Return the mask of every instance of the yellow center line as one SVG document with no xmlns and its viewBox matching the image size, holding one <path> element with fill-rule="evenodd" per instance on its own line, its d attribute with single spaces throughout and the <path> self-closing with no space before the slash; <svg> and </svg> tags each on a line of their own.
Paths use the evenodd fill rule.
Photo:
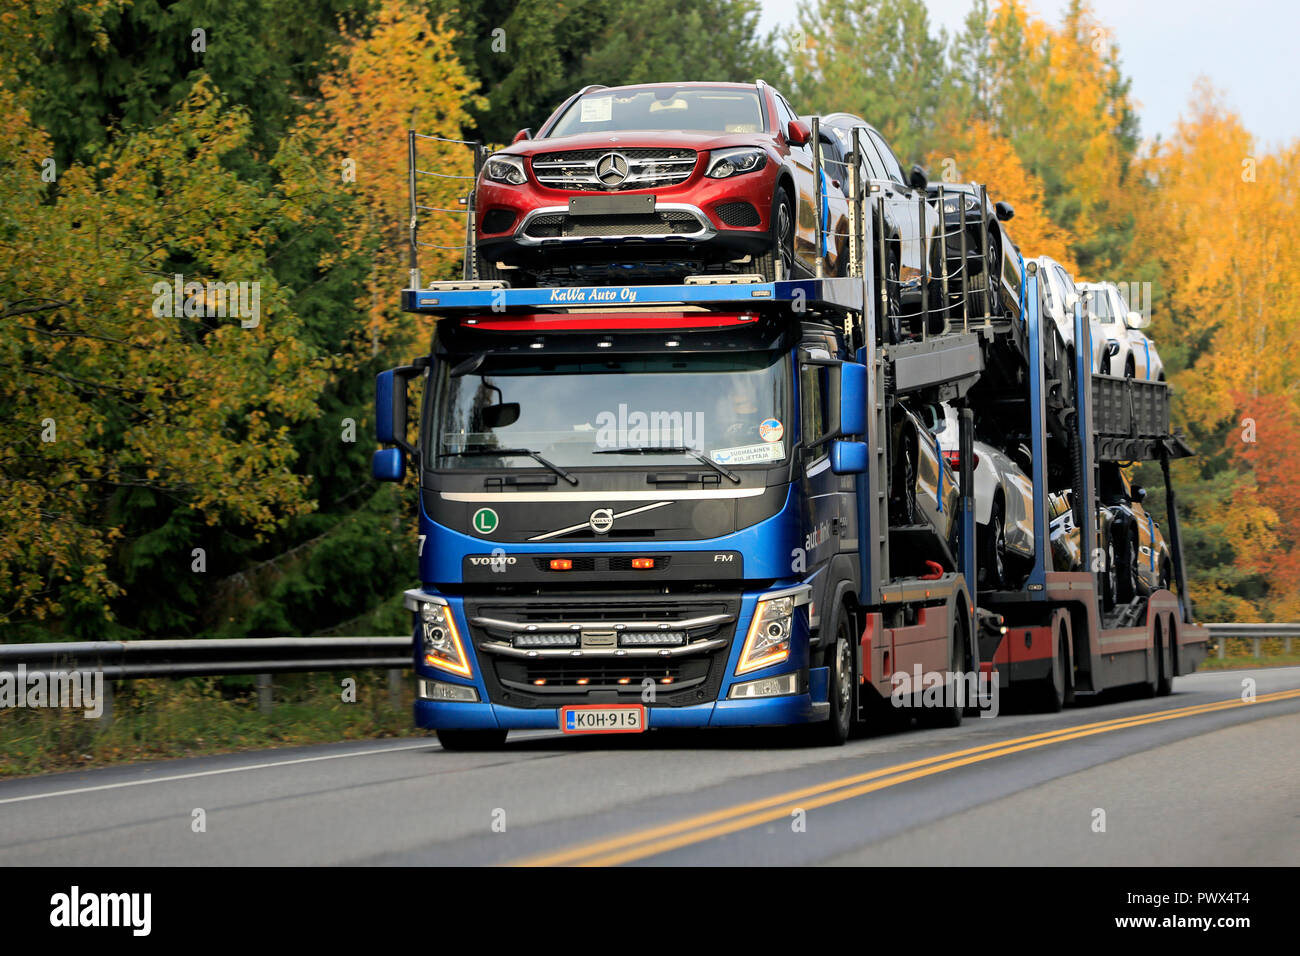
<svg viewBox="0 0 1300 956">
<path fill-rule="evenodd" d="M 1267 703 L 1300 697 L 1299 689 L 1262 695 L 1252 701 L 1237 698 L 1084 724 L 997 742 L 899 764 L 701 814 L 675 822 L 521 860 L 515 865 L 534 866 L 576 865 L 613 865 L 638 859 L 778 819 L 798 809 L 812 809 L 941 772 L 1006 755 L 1069 740 L 1179 718 L 1213 712 L 1252 703 Z"/>
</svg>

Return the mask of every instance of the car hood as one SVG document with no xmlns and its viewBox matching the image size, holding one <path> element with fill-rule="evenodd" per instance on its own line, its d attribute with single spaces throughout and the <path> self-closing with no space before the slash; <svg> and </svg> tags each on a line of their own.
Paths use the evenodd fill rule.
<svg viewBox="0 0 1300 956">
<path fill-rule="evenodd" d="M 625 132 L 575 135 L 524 141 L 514 144 L 500 152 L 508 155 L 525 156 L 568 150 L 598 149 L 659 148 L 676 147 L 693 149 L 698 151 L 743 146 L 774 147 L 774 138 L 769 134 L 743 133 L 721 133 L 686 131 Z"/>
</svg>

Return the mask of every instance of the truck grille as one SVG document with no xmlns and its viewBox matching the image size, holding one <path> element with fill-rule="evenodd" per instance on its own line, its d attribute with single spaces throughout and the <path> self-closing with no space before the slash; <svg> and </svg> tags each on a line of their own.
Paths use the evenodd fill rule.
<svg viewBox="0 0 1300 956">
<path fill-rule="evenodd" d="M 571 216 L 565 213 L 545 214 L 533 217 L 522 232 L 531 239 L 606 238 L 659 236 L 685 236 L 703 233 L 704 227 L 695 214 L 685 211 L 663 211 L 649 214 L 590 216 Z"/>
<path fill-rule="evenodd" d="M 688 149 L 632 148 L 618 150 L 602 149 L 570 151 L 540 154 L 532 158 L 532 169 L 540 185 L 557 189 L 591 191 L 617 191 L 663 187 L 677 185 L 689 178 L 697 162 L 697 153 Z M 601 182 L 595 174 L 598 160 L 612 152 L 617 153 L 626 159 L 628 167 L 627 179 L 613 186 Z"/>
<path fill-rule="evenodd" d="M 587 703 L 641 702 L 645 687 L 654 686 L 654 706 L 685 706 L 715 699 L 722 680 L 741 605 L 738 595 L 706 600 L 697 598 L 619 599 L 602 595 L 583 601 L 538 597 L 503 599 L 498 597 L 468 598 L 465 607 L 471 634 L 491 700 L 509 706 L 535 708 Z M 677 642 L 651 646 L 625 642 L 626 635 L 652 635 L 674 638 Z M 537 656 L 529 656 L 526 649 L 536 649 Z"/>
</svg>

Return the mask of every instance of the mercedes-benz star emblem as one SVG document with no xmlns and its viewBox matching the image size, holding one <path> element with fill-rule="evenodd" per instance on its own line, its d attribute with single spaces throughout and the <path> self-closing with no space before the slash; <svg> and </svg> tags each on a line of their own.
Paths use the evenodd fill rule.
<svg viewBox="0 0 1300 956">
<path fill-rule="evenodd" d="M 592 531 L 597 534 L 606 534 L 611 530 L 614 518 L 612 509 L 606 508 L 594 510 L 589 517 L 588 523 Z"/>
<path fill-rule="evenodd" d="M 620 185 L 626 180 L 629 170 L 628 160 L 622 154 L 615 152 L 610 152 L 601 157 L 597 162 L 595 170 L 597 179 L 607 187 L 616 187 Z"/>
</svg>

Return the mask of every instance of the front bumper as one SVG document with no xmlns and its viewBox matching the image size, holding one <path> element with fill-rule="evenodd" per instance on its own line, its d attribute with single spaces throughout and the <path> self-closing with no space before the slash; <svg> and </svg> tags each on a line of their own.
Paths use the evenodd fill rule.
<svg viewBox="0 0 1300 956">
<path fill-rule="evenodd" d="M 646 706 L 647 724 L 649 729 L 726 727 L 781 726 L 814 722 L 827 719 L 830 714 L 826 694 L 828 668 L 817 668 L 810 671 L 810 692 L 806 693 L 754 700 L 726 700 L 682 707 Z M 558 730 L 560 726 L 559 708 L 519 708 L 489 703 L 470 703 L 418 700 L 413 711 L 417 727 L 428 729 L 514 729 Z"/>
<path fill-rule="evenodd" d="M 829 716 L 827 667 L 809 668 L 809 633 L 805 602 L 797 603 L 791 631 L 791 654 L 786 660 L 737 676 L 735 672 L 747 632 L 760 598 L 785 592 L 779 590 L 728 595 L 662 597 L 653 602 L 635 596 L 611 596 L 594 602 L 591 595 L 562 597 L 436 597 L 452 613 L 471 671 L 465 677 L 428 664 L 417 654 L 414 661 L 417 676 L 463 688 L 472 701 L 420 695 L 415 706 L 415 724 L 427 729 L 558 729 L 563 706 L 644 704 L 649 728 L 787 725 L 823 720 Z M 690 644 L 678 653 L 611 649 L 589 643 L 605 636 L 605 628 L 680 628 Z M 582 629 L 581 647 L 569 650 L 512 651 L 503 637 L 522 629 L 510 620 L 537 621 L 522 628 L 531 634 Z M 797 674 L 792 693 L 769 697 L 731 699 L 733 686 L 791 674 Z M 407 592 L 407 607 L 432 597 L 432 592 Z M 569 622 L 580 607 L 589 610 L 580 623 L 544 623 L 553 618 Z M 620 624 L 642 614 L 646 624 Z M 646 685 L 655 684 L 651 700 L 646 700 Z M 674 624 L 652 624 L 671 617 L 678 619 Z"/>
</svg>

